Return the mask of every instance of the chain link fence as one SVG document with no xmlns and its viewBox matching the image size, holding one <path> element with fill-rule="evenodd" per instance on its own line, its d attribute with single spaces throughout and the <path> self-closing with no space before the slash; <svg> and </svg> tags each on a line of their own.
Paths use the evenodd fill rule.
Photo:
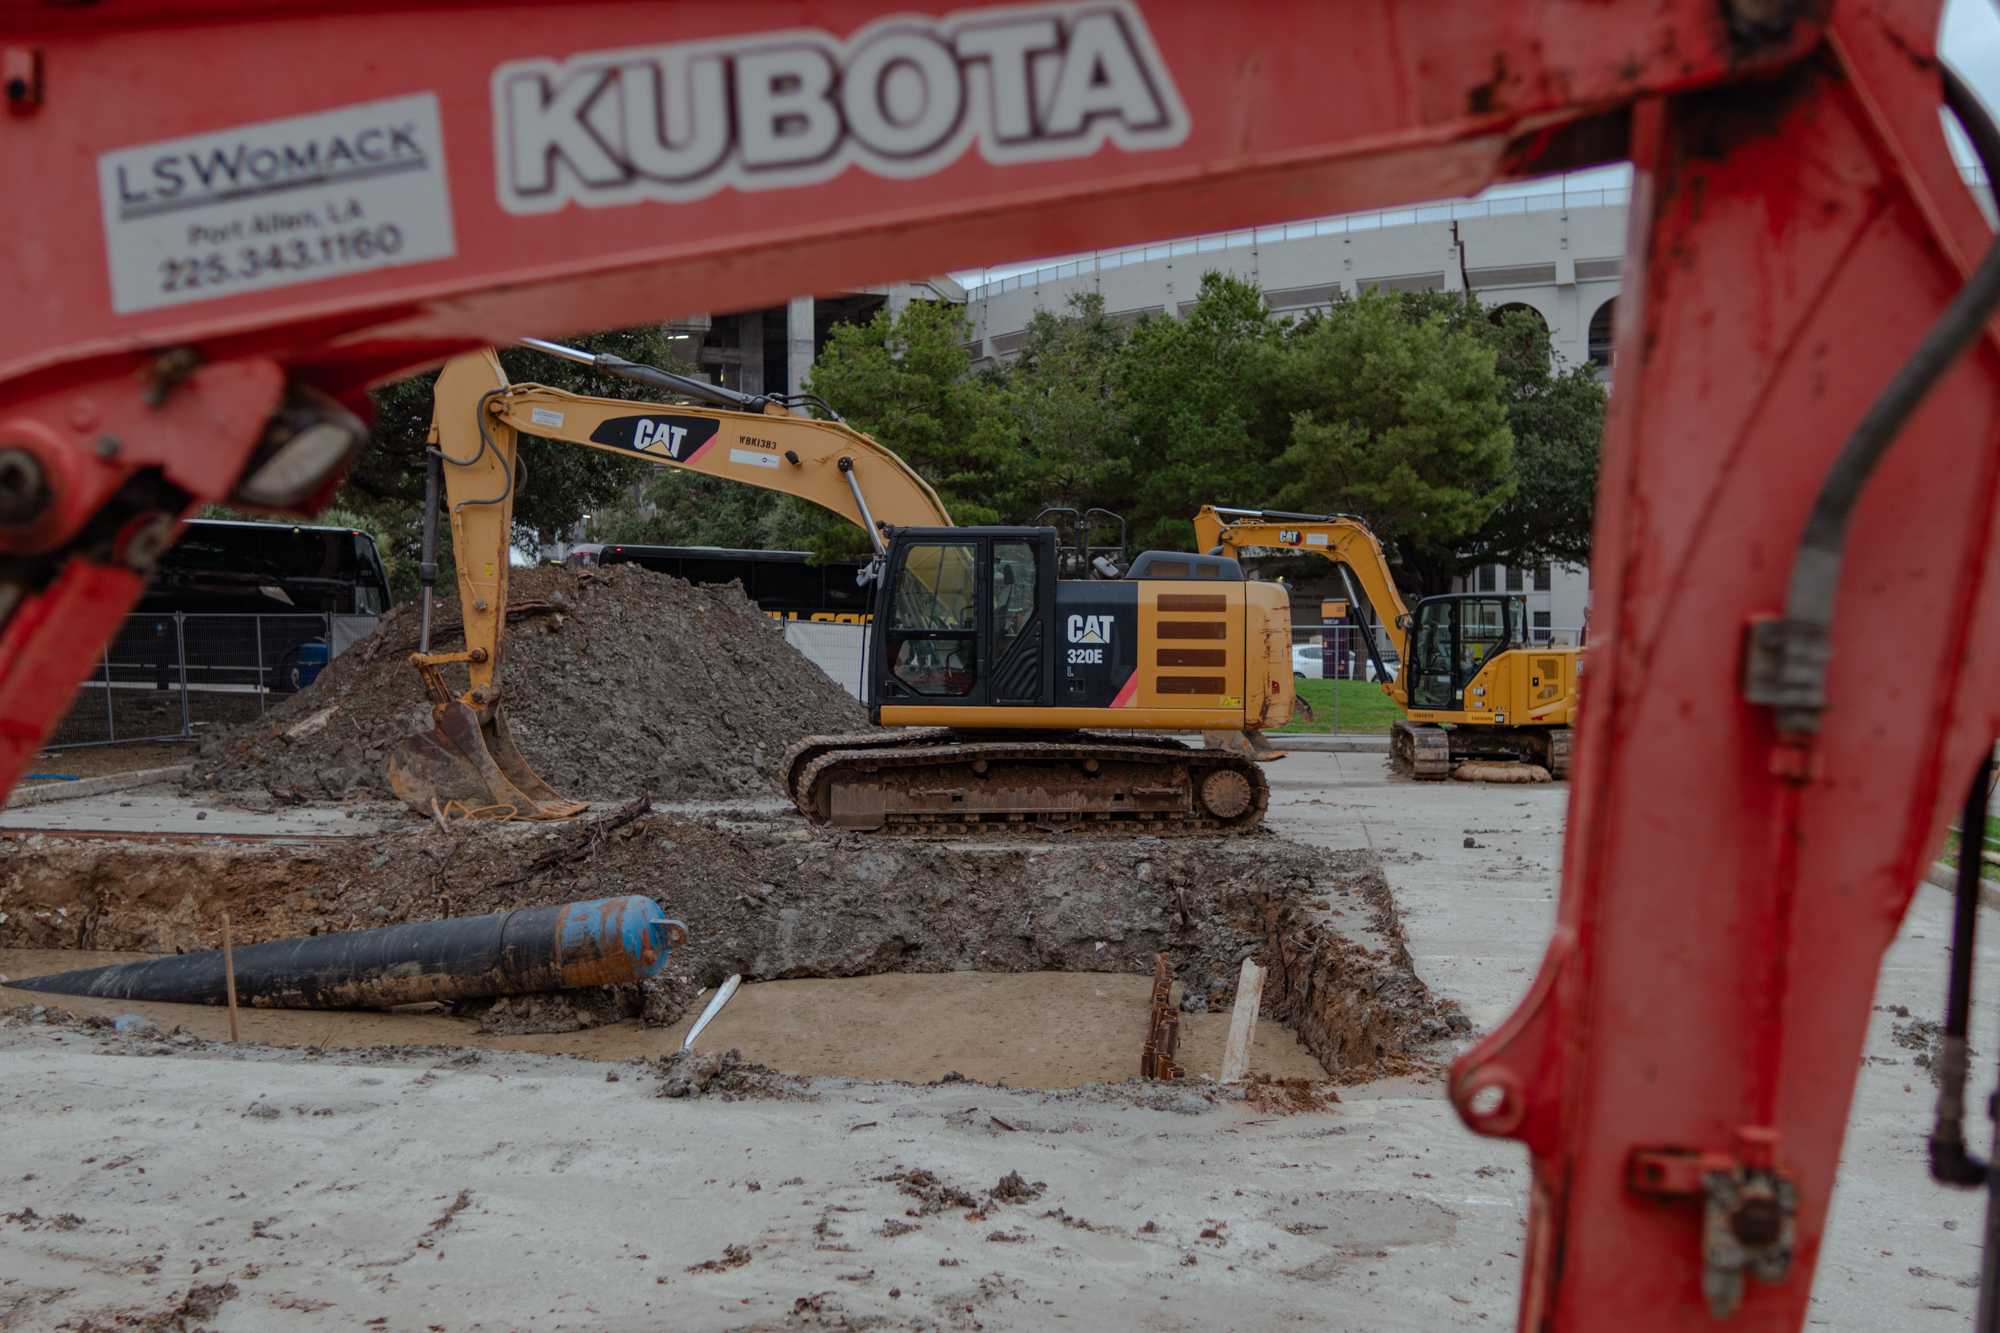
<svg viewBox="0 0 2000 1333">
<path fill-rule="evenodd" d="M 49 749 L 146 741 L 191 740 L 213 730 L 254 718 L 311 683 L 331 658 L 373 629 L 376 617 L 312 613 L 263 615 L 164 612 L 127 615 L 45 748 Z"/>
</svg>

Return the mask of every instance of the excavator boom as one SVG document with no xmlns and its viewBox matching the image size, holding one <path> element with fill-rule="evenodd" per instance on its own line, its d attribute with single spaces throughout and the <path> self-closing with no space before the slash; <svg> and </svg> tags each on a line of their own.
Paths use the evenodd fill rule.
<svg viewBox="0 0 2000 1333">
<path fill-rule="evenodd" d="M 1590 705 L 1580 726 L 1555 934 L 1521 1006 L 1454 1066 L 1450 1096 L 1470 1128 L 1522 1143 L 1534 1168 L 1519 1318 L 1531 1330 L 1797 1328 L 1805 1319 L 1879 967 L 1926 862 L 2000 727 L 2000 448 L 1993 235 L 1952 158 L 1938 115 L 1947 97 L 1989 174 L 2000 171 L 2000 132 L 1937 60 L 1940 0 L 1363 0 L 1217 5 L 1208 0 L 876 4 L 858 0 L 284 3 L 10 4 L 0 48 L 0 142 L 15 200 L 0 226 L 0 787 L 11 785 L 61 714 L 183 518 L 207 501 L 315 509 L 337 483 L 365 386 L 522 333 L 617 327 L 926 273 L 1475 193 L 1497 183 L 1624 159 L 1634 170 L 1595 536 Z M 686 87 L 687 134 L 669 133 L 662 89 Z M 1882 687 L 1882 643 L 1919 666 Z M 1869 533 L 1866 560 L 1842 561 L 1848 531 Z"/>
</svg>

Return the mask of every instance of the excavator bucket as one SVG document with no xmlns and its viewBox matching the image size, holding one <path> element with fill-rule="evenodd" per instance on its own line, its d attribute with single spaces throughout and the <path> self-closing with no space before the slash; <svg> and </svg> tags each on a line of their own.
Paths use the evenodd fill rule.
<svg viewBox="0 0 2000 1333">
<path fill-rule="evenodd" d="M 389 782 L 399 798 L 421 815 L 436 816 L 455 804 L 464 815 L 530 819 L 570 818 L 587 808 L 587 803 L 569 800 L 555 791 L 533 771 L 514 744 L 501 708 L 497 704 L 484 724 L 471 707 L 456 699 L 434 707 L 433 729 L 406 738 L 392 751 L 388 763 Z"/>
</svg>

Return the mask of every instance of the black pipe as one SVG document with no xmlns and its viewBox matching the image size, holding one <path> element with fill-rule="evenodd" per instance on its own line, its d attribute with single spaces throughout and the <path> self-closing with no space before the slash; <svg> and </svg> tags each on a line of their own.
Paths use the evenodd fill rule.
<svg viewBox="0 0 2000 1333">
<path fill-rule="evenodd" d="M 315 1009 L 383 1008 L 397 1005 L 637 982 L 658 972 L 687 931 L 649 898 L 632 896 L 269 942 L 233 950 L 238 1002 L 267 1007 Z M 12 981 L 8 985 L 28 990 L 123 999 L 205 1004 L 224 1004 L 227 995 L 223 953 L 214 950 Z"/>
<path fill-rule="evenodd" d="M 1968 1039 L 1977 921 L 1982 881 L 1980 855 L 1993 777 L 1994 762 L 1990 747 L 1966 794 L 1962 813 L 1947 1000 L 1939 1061 L 1939 1090 L 1933 1130 L 1928 1144 L 1932 1177 L 1942 1183 L 1971 1187 L 1988 1182 L 1989 1165 L 1967 1152 L 1963 1131 L 1965 1086 L 1968 1072 Z"/>
</svg>

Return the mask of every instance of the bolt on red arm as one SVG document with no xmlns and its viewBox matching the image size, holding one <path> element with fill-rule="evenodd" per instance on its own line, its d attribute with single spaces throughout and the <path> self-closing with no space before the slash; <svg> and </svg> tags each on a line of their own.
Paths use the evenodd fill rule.
<svg viewBox="0 0 2000 1333">
<path fill-rule="evenodd" d="M 12 782 L 137 591 L 167 520 L 210 498 L 317 504 L 335 479 L 346 420 L 312 390 L 355 406 L 362 386 L 519 333 L 559 335 L 983 263 L 1473 192 L 1494 181 L 1629 157 L 1637 166 L 1593 570 L 1599 587 L 1556 939 L 1522 1009 L 1457 1066 L 1452 1093 L 1473 1127 L 1526 1142 L 1536 1174 L 1521 1318 L 1529 1328 L 1695 1329 L 1727 1307 L 1740 1327 L 1795 1328 L 1803 1318 L 1878 961 L 1978 752 L 1992 741 L 2000 629 L 1974 612 L 1992 601 L 2000 361 L 1985 338 L 1930 391 L 1860 493 L 1836 585 L 1816 733 L 1795 744 L 1742 688 L 1748 627 L 1782 613 L 1799 538 L 1837 452 L 1973 270 L 1990 237 L 1942 143 L 1932 1 L 1660 0 L 1652 5 L 1468 0 L 1271 3 L 1222 23 L 1205 1 L 897 5 L 893 24 L 855 0 L 822 3 L 204 6 L 132 1 L 15 11 L 0 45 L 7 179 L 32 183 L 33 205 L 6 214 L 0 293 L 0 493 L 0 787 Z M 1882 679 L 1881 644 L 1921 668 Z"/>
</svg>

